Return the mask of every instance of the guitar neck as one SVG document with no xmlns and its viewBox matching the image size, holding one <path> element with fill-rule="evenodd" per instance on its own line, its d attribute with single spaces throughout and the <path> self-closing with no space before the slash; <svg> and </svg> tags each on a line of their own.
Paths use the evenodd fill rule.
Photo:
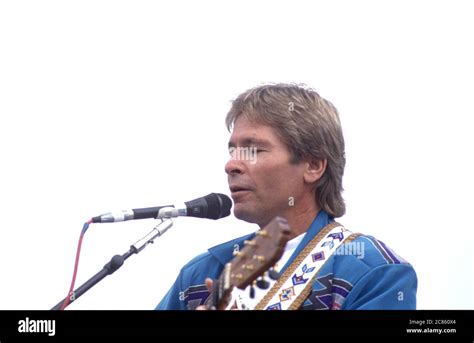
<svg viewBox="0 0 474 343">
<path fill-rule="evenodd" d="M 220 274 L 219 278 L 213 281 L 213 286 L 209 298 L 210 299 L 207 306 L 212 309 L 223 310 L 227 307 L 231 292 L 234 286 L 230 278 L 231 264 L 227 263 L 222 273 Z"/>
</svg>

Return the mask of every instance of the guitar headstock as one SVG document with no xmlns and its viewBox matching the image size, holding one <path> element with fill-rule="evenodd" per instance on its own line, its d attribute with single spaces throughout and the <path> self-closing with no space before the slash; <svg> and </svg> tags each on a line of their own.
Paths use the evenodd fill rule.
<svg viewBox="0 0 474 343">
<path fill-rule="evenodd" d="M 281 257 L 291 234 L 291 230 L 286 219 L 282 217 L 276 217 L 262 229 L 257 232 L 255 238 L 250 241 L 246 241 L 243 249 L 236 253 L 234 259 L 226 265 L 224 270 L 218 280 L 214 284 L 212 304 L 219 304 L 215 307 L 221 309 L 226 308 L 223 303 L 229 296 L 233 287 L 244 289 L 273 266 Z"/>
<path fill-rule="evenodd" d="M 250 241 L 244 243 L 245 247 L 237 253 L 235 258 L 231 262 L 230 280 L 230 284 L 240 289 L 244 289 L 255 280 L 269 269 L 281 258 L 290 235 L 291 231 L 287 221 L 282 217 L 276 217 L 266 226 L 257 232 L 255 238 Z"/>
</svg>

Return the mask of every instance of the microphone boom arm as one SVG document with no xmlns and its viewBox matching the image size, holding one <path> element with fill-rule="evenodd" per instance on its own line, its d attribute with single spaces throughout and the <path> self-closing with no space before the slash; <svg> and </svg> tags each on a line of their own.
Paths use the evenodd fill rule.
<svg viewBox="0 0 474 343">
<path fill-rule="evenodd" d="M 156 238 L 159 237 L 169 230 L 173 224 L 172 220 L 168 217 L 165 216 L 153 229 L 153 230 L 141 239 L 134 243 L 126 253 L 122 255 L 115 255 L 103 268 L 103 269 L 96 274 L 66 297 L 53 307 L 51 310 L 60 310 L 63 304 L 68 300 L 67 306 L 68 306 L 95 285 L 107 276 L 110 275 L 120 268 L 129 257 L 142 251 L 148 244 L 153 243 Z M 164 227 L 159 227 L 164 224 Z"/>
</svg>

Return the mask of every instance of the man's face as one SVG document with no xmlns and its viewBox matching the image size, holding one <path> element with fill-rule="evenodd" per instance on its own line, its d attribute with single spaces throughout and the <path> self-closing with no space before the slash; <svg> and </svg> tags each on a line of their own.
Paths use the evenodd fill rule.
<svg viewBox="0 0 474 343">
<path fill-rule="evenodd" d="M 304 182 L 304 163 L 290 164 L 291 157 L 290 152 L 278 136 L 273 128 L 249 121 L 246 117 L 240 116 L 235 122 L 229 142 L 229 150 L 232 158 L 225 164 L 225 170 L 228 175 L 228 182 L 234 204 L 234 214 L 236 218 L 260 225 L 262 227 L 277 215 L 288 217 L 293 211 L 303 193 L 308 189 Z M 242 151 L 256 151 L 256 155 L 238 153 Z"/>
</svg>

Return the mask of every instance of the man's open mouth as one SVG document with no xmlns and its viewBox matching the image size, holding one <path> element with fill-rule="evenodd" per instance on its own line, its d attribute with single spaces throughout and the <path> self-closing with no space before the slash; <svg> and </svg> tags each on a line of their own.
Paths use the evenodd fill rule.
<svg viewBox="0 0 474 343">
<path fill-rule="evenodd" d="M 245 191 L 249 191 L 250 189 L 244 187 L 238 186 L 231 186 L 230 189 L 231 193 L 236 193 Z"/>
</svg>

